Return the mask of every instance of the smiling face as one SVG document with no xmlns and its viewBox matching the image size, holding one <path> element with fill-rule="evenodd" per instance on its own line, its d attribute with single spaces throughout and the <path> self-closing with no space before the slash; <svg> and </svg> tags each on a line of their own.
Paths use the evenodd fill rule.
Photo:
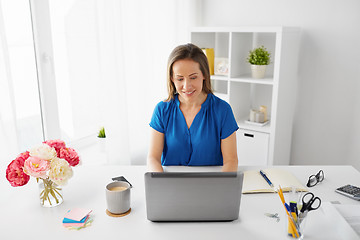
<svg viewBox="0 0 360 240">
<path fill-rule="evenodd" d="M 180 102 L 193 103 L 197 103 L 201 104 L 203 101 L 206 94 L 203 90 L 204 77 L 200 69 L 199 63 L 196 62 L 191 59 L 182 59 L 175 62 L 172 67 L 172 80 L 179 95 Z"/>
<path fill-rule="evenodd" d="M 174 100 L 175 94 L 180 93 L 180 88 L 175 87 L 176 77 L 185 77 L 189 75 L 184 75 L 184 72 L 178 72 L 183 69 L 180 69 L 185 62 L 191 62 L 191 64 L 196 66 L 190 66 L 194 71 L 189 74 L 197 72 L 197 76 L 198 78 L 200 73 L 203 80 L 201 91 L 206 98 L 207 94 L 213 93 L 211 86 L 210 73 L 209 66 L 207 58 L 202 49 L 193 44 L 189 43 L 188 44 L 180 45 L 173 49 L 168 59 L 167 70 L 167 82 L 168 98 L 164 101 Z M 174 71 L 175 69 L 173 65 L 178 62 L 176 67 L 178 71 L 175 75 Z M 179 95 L 180 100 L 184 96 Z M 183 60 L 186 61 L 179 62 Z M 177 76 L 177 74 L 181 76 Z"/>
</svg>

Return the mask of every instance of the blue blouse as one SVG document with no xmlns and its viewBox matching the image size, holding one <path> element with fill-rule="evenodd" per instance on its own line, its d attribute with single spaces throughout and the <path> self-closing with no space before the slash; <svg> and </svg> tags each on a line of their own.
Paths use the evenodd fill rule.
<svg viewBox="0 0 360 240">
<path fill-rule="evenodd" d="M 164 134 L 164 146 L 160 164 L 164 166 L 176 165 L 197 166 L 223 165 L 223 159 L 221 151 L 221 140 L 225 139 L 238 129 L 238 127 L 231 108 L 229 104 L 212 94 L 208 94 L 207 98 L 201 106 L 200 110 L 195 117 L 189 129 L 183 114 L 180 109 L 180 103 L 176 94 L 175 99 L 168 102 L 163 101 L 157 104 L 154 110 L 150 124 L 153 129 Z"/>
</svg>

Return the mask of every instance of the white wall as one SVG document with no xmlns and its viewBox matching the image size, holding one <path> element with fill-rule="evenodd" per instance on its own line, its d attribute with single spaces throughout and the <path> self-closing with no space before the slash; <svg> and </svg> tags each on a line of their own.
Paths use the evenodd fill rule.
<svg viewBox="0 0 360 240">
<path fill-rule="evenodd" d="M 360 1 L 354 0 L 337 1 L 333 0 L 271 0 L 225 0 L 221 1 L 213 0 L 202 0 L 202 26 L 217 26 L 270 25 L 297 26 L 302 29 L 300 44 L 299 73 L 297 97 L 297 104 L 293 129 L 293 135 L 291 159 L 291 164 L 350 164 L 360 169 L 360 113 L 360 98 L 359 94 L 360 86 L 360 30 Z"/>
</svg>

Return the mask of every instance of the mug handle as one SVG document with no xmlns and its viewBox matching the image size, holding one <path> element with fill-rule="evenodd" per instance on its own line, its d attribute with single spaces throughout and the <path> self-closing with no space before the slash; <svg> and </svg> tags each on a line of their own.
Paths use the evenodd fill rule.
<svg viewBox="0 0 360 240">
<path fill-rule="evenodd" d="M 131 183 L 123 176 L 118 176 L 120 177 L 113 177 L 112 180 L 115 181 L 124 181 L 128 183 L 129 183 L 131 189 L 133 187 Z"/>
</svg>

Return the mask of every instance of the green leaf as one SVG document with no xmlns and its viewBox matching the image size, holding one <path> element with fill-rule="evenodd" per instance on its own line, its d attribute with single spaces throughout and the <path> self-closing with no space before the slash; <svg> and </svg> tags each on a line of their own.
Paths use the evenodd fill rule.
<svg viewBox="0 0 360 240">
<path fill-rule="evenodd" d="M 253 65 L 266 65 L 270 64 L 270 55 L 271 55 L 264 46 L 260 46 L 262 47 L 259 47 L 249 51 L 249 55 L 247 59 L 248 62 Z"/>
<path fill-rule="evenodd" d="M 104 127 L 102 127 L 99 132 L 98 137 L 101 138 L 106 138 L 105 130 Z"/>
</svg>

